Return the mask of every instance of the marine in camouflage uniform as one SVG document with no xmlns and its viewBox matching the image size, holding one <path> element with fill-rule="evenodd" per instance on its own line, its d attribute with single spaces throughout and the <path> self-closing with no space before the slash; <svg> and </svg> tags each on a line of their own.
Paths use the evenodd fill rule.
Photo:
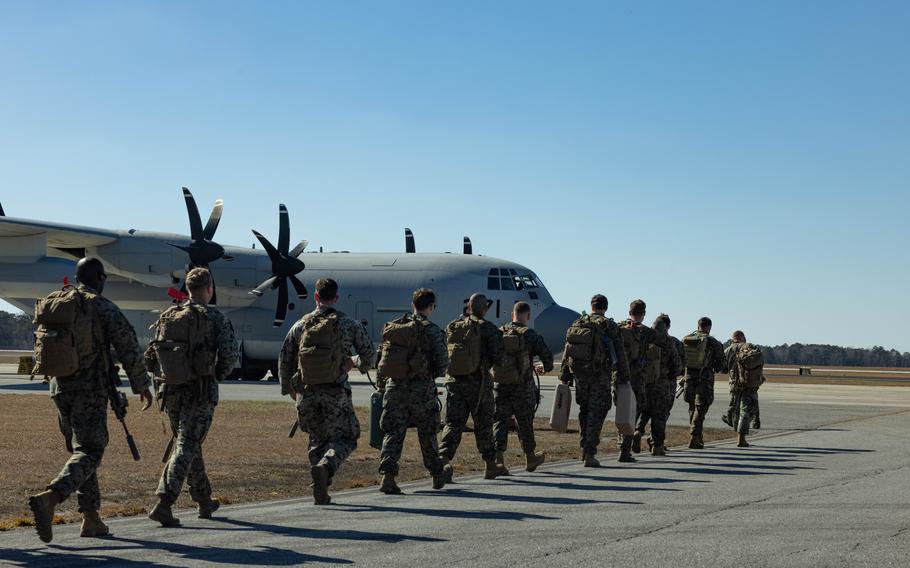
<svg viewBox="0 0 910 568">
<path fill-rule="evenodd" d="M 500 327 L 504 333 L 510 328 L 523 329 L 529 357 L 529 365 L 524 375 L 517 384 L 506 384 L 494 383 L 494 420 L 493 433 L 497 464 L 501 474 L 508 475 L 504 460 L 503 454 L 507 449 L 510 417 L 515 417 L 520 442 L 526 457 L 526 469 L 533 472 L 545 459 L 543 454 L 535 454 L 536 446 L 533 423 L 536 404 L 536 390 L 534 386 L 535 357 L 540 359 L 541 370 L 546 373 L 553 370 L 553 356 L 542 337 L 525 323 L 530 316 L 530 306 L 524 302 L 517 302 L 513 309 L 513 321 Z"/>
<path fill-rule="evenodd" d="M 685 400 L 689 406 L 690 430 L 690 448 L 699 449 L 704 448 L 703 435 L 703 426 L 705 417 L 714 399 L 714 393 L 715 373 L 722 373 L 727 371 L 724 349 L 721 343 L 715 338 L 708 335 L 707 349 L 704 368 L 699 369 L 687 367 L 685 379 Z M 700 318 L 698 331 L 709 334 L 712 325 L 710 318 Z M 687 365 L 693 363 L 687 360 Z"/>
<path fill-rule="evenodd" d="M 611 378 L 614 384 L 628 383 L 630 379 L 629 367 L 619 328 L 613 319 L 605 316 L 608 305 L 607 298 L 599 294 L 593 297 L 591 301 L 592 314 L 588 317 L 601 328 L 603 336 L 611 342 L 613 349 L 602 366 L 592 365 L 588 362 L 574 361 L 572 357 L 566 357 L 562 362 L 559 380 L 569 385 L 574 382 L 576 401 L 579 407 L 580 446 L 583 452 L 584 466 L 589 467 L 599 467 L 601 463 L 595 458 L 604 422 L 612 404 Z M 616 360 L 611 360 L 614 352 Z"/>
<path fill-rule="evenodd" d="M 639 423 L 643 414 L 650 416 L 648 409 L 649 401 L 643 375 L 648 362 L 647 352 L 649 347 L 655 340 L 654 330 L 641 323 L 646 313 L 646 303 L 639 299 L 631 302 L 629 313 L 631 317 L 620 324 L 625 351 L 629 360 L 631 386 L 636 398 L 636 423 Z M 631 435 L 621 435 L 619 462 L 634 462 L 630 452 L 639 453 L 644 429 L 636 427 L 635 433 Z M 638 343 L 638 357 L 633 360 L 631 356 L 634 347 L 633 343 Z"/>
<path fill-rule="evenodd" d="M 758 414 L 758 386 L 749 386 L 746 382 L 739 364 L 739 357 L 746 345 L 745 335 L 740 331 L 733 333 L 733 341 L 725 350 L 726 365 L 729 370 L 729 380 L 731 396 L 731 401 L 724 421 L 733 428 L 739 435 L 739 447 L 749 447 L 744 437 L 749 434 L 750 425 Z"/>
<path fill-rule="evenodd" d="M 427 372 L 403 380 L 387 379 L 381 375 L 378 379 L 379 387 L 383 392 L 383 410 L 380 420 L 380 427 L 384 434 L 380 457 L 379 472 L 383 475 L 382 492 L 397 494 L 402 492 L 393 479 L 399 474 L 399 462 L 409 424 L 416 427 L 424 465 L 434 478 L 434 488 L 440 488 L 444 485 L 443 464 L 439 456 L 437 437 L 439 425 L 435 378 L 445 375 L 448 363 L 448 355 L 444 331 L 427 318 L 435 306 L 435 295 L 429 290 L 421 289 L 414 293 L 414 313 L 408 317 L 423 323 L 420 347 L 427 363 Z M 382 361 L 384 348 L 380 348 L 378 363 Z"/>
<path fill-rule="evenodd" d="M 159 395 L 163 409 L 168 417 L 173 435 L 171 452 L 163 471 L 156 492 L 160 504 L 150 512 L 150 516 L 164 526 L 178 526 L 179 522 L 170 511 L 177 500 L 186 480 L 192 500 L 197 503 L 200 518 L 209 518 L 220 505 L 218 500 L 212 498 L 212 487 L 207 475 L 202 450 L 202 446 L 213 420 L 214 412 L 219 399 L 218 382 L 229 375 L 239 360 L 239 350 L 230 321 L 219 311 L 208 304 L 213 290 L 211 277 L 206 269 L 195 268 L 187 276 L 187 283 L 190 293 L 190 302 L 204 312 L 206 320 L 206 330 L 203 341 L 205 352 L 215 354 L 214 365 L 210 375 L 180 385 L 159 385 Z M 146 367 L 153 373 L 158 366 L 152 346 L 146 351 Z"/>
<path fill-rule="evenodd" d="M 282 394 L 289 395 L 295 399 L 300 427 L 309 434 L 308 457 L 314 479 L 314 501 L 320 505 L 331 503 L 326 491 L 331 479 L 344 461 L 356 448 L 360 432 L 360 425 L 353 408 L 347 371 L 342 371 L 336 381 L 330 384 L 302 385 L 298 371 L 299 349 L 306 319 L 318 313 L 327 314 L 337 311 L 334 307 L 337 297 L 337 283 L 329 279 L 320 279 L 317 283 L 317 308 L 294 324 L 288 332 L 279 356 L 279 376 Z M 375 354 L 373 343 L 363 325 L 338 311 L 343 353 L 347 356 L 357 355 L 356 362 L 352 358 L 349 363 L 365 374 L 372 366 Z M 322 287 L 330 302 L 320 304 L 320 288 Z M 322 283 L 327 280 L 331 285 Z"/>
<path fill-rule="evenodd" d="M 101 496 L 97 474 L 109 437 L 107 426 L 108 384 L 114 353 L 128 376 L 133 393 L 141 394 L 147 405 L 151 403 L 150 380 L 144 369 L 142 355 L 134 329 L 120 310 L 113 302 L 101 296 L 106 278 L 103 267 L 97 259 L 81 259 L 77 267 L 80 293 L 93 304 L 97 320 L 95 349 L 98 354 L 89 365 L 70 377 L 50 377 L 50 395 L 57 409 L 59 425 L 72 455 L 57 476 L 47 487 L 47 491 L 31 497 L 29 503 L 35 515 L 35 526 L 42 541 L 49 542 L 53 539 L 51 525 L 56 505 L 76 493 L 79 512 L 83 515 L 82 536 L 91 537 L 109 534 L 108 528 L 100 519 Z"/>
<path fill-rule="evenodd" d="M 487 301 L 483 295 L 474 294 L 469 302 L 472 314 L 468 317 L 479 325 L 480 333 L 481 363 L 479 368 L 474 374 L 457 376 L 447 375 L 445 380 L 446 396 L 446 408 L 443 435 L 439 452 L 446 471 L 446 482 L 451 481 L 452 469 L 449 463 L 453 458 L 460 444 L 465 426 L 469 417 L 473 418 L 475 439 L 478 450 L 486 464 L 486 477 L 491 479 L 496 477 L 498 469 L 495 464 L 495 452 L 492 433 L 494 408 L 492 382 L 490 371 L 493 365 L 499 363 L 503 355 L 503 344 L 501 332 L 495 325 L 483 318 L 487 309 Z"/>
<path fill-rule="evenodd" d="M 666 455 L 665 443 L 666 431 L 666 426 L 676 389 L 676 377 L 680 375 L 684 368 L 678 352 L 667 332 L 667 327 L 663 320 L 659 319 L 653 323 L 654 337 L 653 343 L 660 348 L 659 376 L 656 383 L 645 385 L 648 406 L 639 417 L 636 430 L 643 434 L 650 420 L 651 426 L 651 433 L 648 439 L 652 455 L 659 456 Z"/>
</svg>

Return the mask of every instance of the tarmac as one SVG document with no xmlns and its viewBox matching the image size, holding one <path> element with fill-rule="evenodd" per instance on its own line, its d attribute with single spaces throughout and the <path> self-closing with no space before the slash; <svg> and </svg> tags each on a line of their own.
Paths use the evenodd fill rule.
<svg viewBox="0 0 910 568">
<path fill-rule="evenodd" d="M 56 526 L 54 543 L 42 545 L 31 528 L 0 534 L 0 564 L 16 566 L 229 566 L 351 564 L 366 566 L 712 566 L 907 566 L 910 549 L 910 474 L 910 388 L 767 384 L 760 391 L 763 429 L 750 438 L 754 447 L 739 450 L 730 443 L 711 443 L 703 450 L 673 449 L 667 458 L 640 455 L 637 464 L 618 464 L 611 458 L 599 469 L 584 468 L 578 463 L 549 464 L 531 474 L 513 468 L 513 477 L 488 481 L 478 477 L 456 478 L 456 483 L 434 492 L 426 481 L 403 485 L 406 496 L 385 496 L 370 488 L 334 493 L 331 507 L 314 507 L 309 498 L 223 507 L 211 521 L 199 520 L 189 511 L 180 512 L 185 528 L 164 530 L 145 518 L 111 519 L 112 538 L 79 539 L 77 525 Z M 281 398 L 274 383 L 223 384 L 222 393 L 231 398 Z M 17 377 L 1 376 L 0 392 L 40 392 L 39 385 Z M 726 407 L 726 386 L 720 383 L 707 425 L 723 428 L 719 418 Z M 369 397 L 370 386 L 355 379 L 354 398 Z M 675 405 L 672 423 L 686 423 L 684 403 Z M 552 379 L 544 378 L 545 394 L 552 391 Z M 307 472 L 301 472 L 301 483 L 309 482 Z M 539 413 L 548 413 L 546 400 Z"/>
</svg>

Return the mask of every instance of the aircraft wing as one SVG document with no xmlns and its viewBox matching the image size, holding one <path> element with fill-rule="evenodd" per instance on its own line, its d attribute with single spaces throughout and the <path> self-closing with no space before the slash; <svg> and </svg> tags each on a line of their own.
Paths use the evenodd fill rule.
<svg viewBox="0 0 910 568">
<path fill-rule="evenodd" d="M 96 247 L 111 243 L 118 239 L 119 235 L 117 231 L 57 223 L 0 216 L 0 237 L 22 237 L 47 235 L 47 247 L 66 249 L 75 248 Z"/>
</svg>

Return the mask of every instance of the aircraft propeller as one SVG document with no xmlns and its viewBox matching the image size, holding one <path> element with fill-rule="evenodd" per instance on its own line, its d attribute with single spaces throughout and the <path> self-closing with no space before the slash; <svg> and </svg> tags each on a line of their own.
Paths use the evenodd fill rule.
<svg viewBox="0 0 910 568">
<path fill-rule="evenodd" d="M 308 298 L 308 293 L 304 285 L 295 275 L 304 270 L 305 264 L 297 258 L 306 248 L 308 241 L 304 240 L 289 251 L 290 236 L 288 211 L 284 204 L 279 204 L 279 236 L 277 248 L 267 239 L 257 231 L 252 231 L 267 253 L 272 263 L 272 275 L 249 293 L 260 297 L 269 289 L 278 289 L 278 297 L 273 325 L 277 328 L 281 326 L 285 320 L 288 308 L 288 280 L 290 280 L 297 294 L 299 301 Z"/>
<path fill-rule="evenodd" d="M 212 240 L 221 218 L 223 210 L 223 203 L 221 199 L 216 200 L 214 207 L 207 223 L 203 229 L 199 211 L 194 198 L 188 188 L 182 188 L 188 214 L 191 232 L 191 241 L 189 245 L 185 246 L 172 243 L 167 244 L 187 252 L 190 258 L 190 267 L 207 267 L 209 263 L 219 259 L 230 261 L 234 258 L 226 254 L 223 247 Z"/>
</svg>

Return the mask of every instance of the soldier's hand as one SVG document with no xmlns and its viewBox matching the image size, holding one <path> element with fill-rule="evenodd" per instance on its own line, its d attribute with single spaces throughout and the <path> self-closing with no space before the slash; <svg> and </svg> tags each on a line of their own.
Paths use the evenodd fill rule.
<svg viewBox="0 0 910 568">
<path fill-rule="evenodd" d="M 343 367 L 345 372 L 349 372 L 356 366 L 353 359 L 349 357 L 344 360 Z"/>
<path fill-rule="evenodd" d="M 151 407 L 154 399 L 153 395 L 150 389 L 146 389 L 145 391 L 139 394 L 139 397 L 142 403 L 141 411 L 145 411 Z"/>
<path fill-rule="evenodd" d="M 537 364 L 536 364 L 534 368 L 535 372 L 539 375 L 541 375 L 545 373 L 545 369 L 543 365 L 544 364 L 539 363 Z"/>
<path fill-rule="evenodd" d="M 295 391 L 291 391 L 289 394 L 290 398 L 294 401 L 298 400 L 297 399 L 297 394 Z"/>
</svg>

